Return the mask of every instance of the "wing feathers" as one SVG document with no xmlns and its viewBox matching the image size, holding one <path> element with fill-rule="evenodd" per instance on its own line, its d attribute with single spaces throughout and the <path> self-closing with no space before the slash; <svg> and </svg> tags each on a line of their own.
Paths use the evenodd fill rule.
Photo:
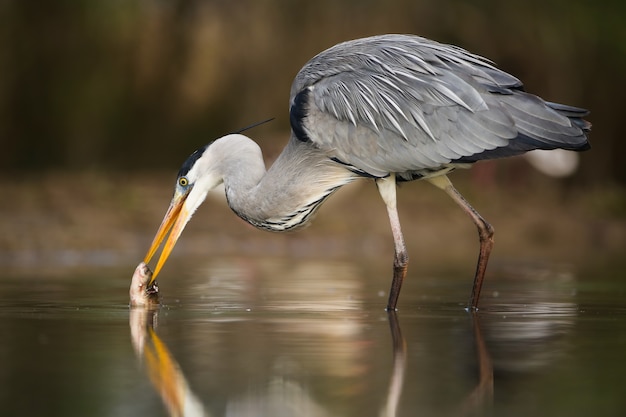
<svg viewBox="0 0 626 417">
<path fill-rule="evenodd" d="M 292 122 L 294 133 L 305 132 L 310 140 L 331 157 L 374 176 L 383 176 L 391 172 L 408 172 L 438 169 L 452 162 L 473 162 L 480 159 L 514 155 L 533 149 L 550 149 L 559 148 L 581 150 L 588 146 L 585 134 L 591 126 L 581 118 L 589 112 L 584 109 L 548 102 L 524 92 L 522 83 L 516 78 L 496 68 L 490 61 L 459 48 L 408 35 L 384 35 L 339 44 L 317 55 L 299 72 L 292 86 L 291 101 Z M 310 90 L 303 100 L 299 93 L 305 89 Z"/>
</svg>

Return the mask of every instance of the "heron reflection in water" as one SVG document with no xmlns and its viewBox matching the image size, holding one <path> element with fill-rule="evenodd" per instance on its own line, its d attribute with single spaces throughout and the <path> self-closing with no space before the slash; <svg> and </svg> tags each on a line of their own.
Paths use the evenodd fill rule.
<svg viewBox="0 0 626 417">
<path fill-rule="evenodd" d="M 134 350 L 140 362 L 146 366 L 147 373 L 156 391 L 172 416 L 209 416 L 208 405 L 203 404 L 190 386 L 182 370 L 176 360 L 155 330 L 158 309 L 130 308 L 130 324 L 131 338 Z M 292 415 L 295 409 L 303 415 L 319 417 L 333 415 L 329 410 L 315 400 L 307 388 L 296 381 L 290 381 L 280 377 L 272 380 L 266 388 L 251 390 L 255 393 L 244 398 L 236 398 L 228 401 L 225 415 L 250 416 L 263 416 Z M 407 365 L 407 343 L 402 333 L 396 312 L 388 312 L 393 357 L 387 393 L 379 413 L 381 417 L 396 417 L 403 390 Z M 484 410 L 490 407 L 493 397 L 493 372 L 491 359 L 483 339 L 477 316 L 472 315 L 472 321 L 479 373 L 479 380 L 475 387 L 458 407 L 459 415 L 474 415 L 476 411 Z"/>
<path fill-rule="evenodd" d="M 395 310 L 409 261 L 396 206 L 396 185 L 400 182 L 424 179 L 446 192 L 470 217 L 478 229 L 480 248 L 469 305 L 476 310 L 493 240 L 493 229 L 452 185 L 446 174 L 458 167 L 467 167 L 478 161 L 517 155 L 536 149 L 584 151 L 590 147 L 586 135 L 591 125 L 581 118 L 589 113 L 583 109 L 545 101 L 524 91 L 521 81 L 496 67 L 488 60 L 459 48 L 411 35 L 382 35 L 340 43 L 316 55 L 297 74 L 291 88 L 290 109 L 291 136 L 285 148 L 268 171 L 259 146 L 249 138 L 239 134 L 224 136 L 195 151 L 183 164 L 177 176 L 173 199 L 143 262 L 148 263 L 169 232 L 152 279 L 156 278 L 188 221 L 212 189 L 223 184 L 229 206 L 240 217 L 258 228 L 273 231 L 293 230 L 307 223 L 320 205 L 339 188 L 359 178 L 373 179 L 386 206 L 395 245 L 392 282 L 387 305 L 387 310 Z"/>
</svg>

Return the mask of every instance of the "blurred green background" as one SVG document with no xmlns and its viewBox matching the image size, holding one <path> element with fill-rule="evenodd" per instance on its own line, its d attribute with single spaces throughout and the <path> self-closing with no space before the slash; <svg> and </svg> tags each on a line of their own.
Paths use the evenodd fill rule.
<svg viewBox="0 0 626 417">
<path fill-rule="evenodd" d="M 271 0 L 206 1 L 192 0 L 106 0 L 4 1 L 0 1 L 0 171 L 93 170 L 102 171 L 174 169 L 197 147 L 217 137 L 267 117 L 276 117 L 276 121 L 249 134 L 258 138 L 270 158 L 276 154 L 288 136 L 288 91 L 294 75 L 311 56 L 340 41 L 380 33 L 412 33 L 457 45 L 492 59 L 503 69 L 522 79 L 529 91 L 551 100 L 591 109 L 593 151 L 584 154 L 577 178 L 585 183 L 600 182 L 626 183 L 625 146 L 621 128 L 626 90 L 626 3 L 620 0 L 527 0 L 523 1 L 469 0 L 303 1 Z"/>
</svg>

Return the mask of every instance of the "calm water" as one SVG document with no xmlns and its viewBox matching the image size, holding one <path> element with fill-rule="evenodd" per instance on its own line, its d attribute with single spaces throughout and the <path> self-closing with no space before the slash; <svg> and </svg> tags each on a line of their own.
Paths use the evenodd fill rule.
<svg viewBox="0 0 626 417">
<path fill-rule="evenodd" d="M 291 259 L 225 258 L 186 263 L 180 268 L 169 264 L 159 279 L 164 306 L 154 313 L 127 308 L 127 291 L 134 265 L 44 278 L 35 275 L 0 278 L 0 414 L 10 416 L 156 416 L 179 415 L 233 416 L 438 416 L 486 415 L 499 416 L 626 416 L 626 282 L 623 267 L 608 267 L 601 271 L 560 265 L 491 265 L 481 311 L 475 316 L 463 311 L 471 282 L 467 273 L 422 274 L 414 264 L 402 293 L 397 315 L 383 311 L 389 279 L 387 268 L 354 261 Z"/>
</svg>

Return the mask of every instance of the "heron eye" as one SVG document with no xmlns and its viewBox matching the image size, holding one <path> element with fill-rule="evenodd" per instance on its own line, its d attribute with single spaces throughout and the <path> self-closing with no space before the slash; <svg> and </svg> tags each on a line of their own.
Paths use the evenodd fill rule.
<svg viewBox="0 0 626 417">
<path fill-rule="evenodd" d="M 189 183 L 188 179 L 185 177 L 180 177 L 178 181 L 179 185 L 182 187 L 186 187 Z"/>
</svg>

